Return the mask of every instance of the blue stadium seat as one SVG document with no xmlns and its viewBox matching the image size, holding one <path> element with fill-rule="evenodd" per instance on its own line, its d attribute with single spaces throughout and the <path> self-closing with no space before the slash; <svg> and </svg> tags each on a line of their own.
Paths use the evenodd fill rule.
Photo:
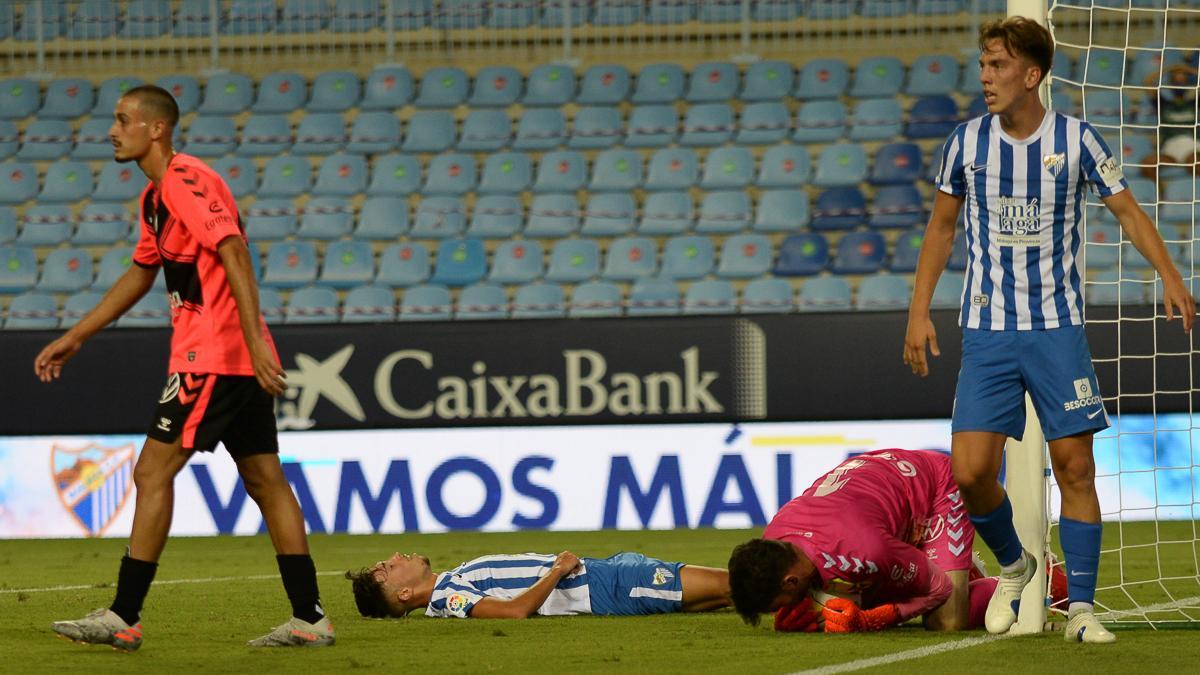
<svg viewBox="0 0 1200 675">
<path fill-rule="evenodd" d="M 68 328 L 77 324 L 79 320 L 95 307 L 103 296 L 90 290 L 86 290 L 68 296 L 64 302 L 58 328 Z"/>
<path fill-rule="evenodd" d="M 525 106 L 561 106 L 571 101 L 574 96 L 576 87 L 575 74 L 569 67 L 556 64 L 547 64 L 535 68 L 530 74 L 525 83 L 525 95 L 521 102 Z"/>
<path fill-rule="evenodd" d="M 118 76 L 104 80 L 98 90 L 95 103 L 91 111 L 93 115 L 104 117 L 111 125 L 111 117 L 118 101 L 128 90 L 143 84 L 143 80 L 133 76 Z"/>
<path fill-rule="evenodd" d="M 42 106 L 38 113 L 39 119 L 74 119 L 86 114 L 91 110 L 94 102 L 94 87 L 89 81 L 78 78 L 66 78 L 51 81 L 47 86 Z"/>
<path fill-rule="evenodd" d="M 518 70 L 510 66 L 488 66 L 481 69 L 476 75 L 468 104 L 473 108 L 505 108 L 517 102 L 523 90 L 523 78 Z"/>
<path fill-rule="evenodd" d="M 869 211 L 869 226 L 875 229 L 914 227 L 925 222 L 925 211 L 922 196 L 914 184 L 906 185 L 885 185 L 876 189 L 873 203 Z"/>
<path fill-rule="evenodd" d="M 1136 110 L 1129 96 L 1115 90 L 1085 87 L 1081 114 L 1082 118 L 1094 125 L 1110 126 L 1115 127 L 1121 125 L 1123 119 L 1132 122 L 1136 115 Z"/>
<path fill-rule="evenodd" d="M 427 168 L 426 182 L 422 191 L 424 195 L 461 196 L 473 190 L 477 181 L 477 170 L 474 159 L 471 155 L 456 153 L 446 153 L 434 157 L 430 162 Z"/>
<path fill-rule="evenodd" d="M 1200 182 L 1185 177 L 1169 179 L 1165 186 L 1159 211 L 1159 217 L 1161 221 L 1189 226 L 1194 222 L 1200 223 Z"/>
<path fill-rule="evenodd" d="M 626 237 L 615 239 L 609 244 L 605 259 L 605 266 L 602 275 L 604 279 L 612 281 L 631 281 L 653 275 L 657 269 L 657 247 L 652 239 L 640 237 Z"/>
<path fill-rule="evenodd" d="M 418 110 L 408 120 L 404 142 L 401 149 L 406 152 L 435 153 L 444 151 L 450 148 L 454 143 L 456 135 L 455 122 L 453 115 L 449 112 L 437 110 Z"/>
<path fill-rule="evenodd" d="M 34 198 L 38 191 L 38 176 L 36 167 L 32 163 L 24 162 L 7 161 L 0 164 L 0 204 L 19 204 Z"/>
<path fill-rule="evenodd" d="M 683 234 L 692 228 L 694 213 L 693 201 L 687 192 L 654 192 L 646 194 L 641 219 L 638 229 L 638 234 L 649 235 L 668 235 Z"/>
<path fill-rule="evenodd" d="M 731 106 L 725 103 L 692 104 L 688 109 L 679 143 L 684 146 L 720 146 L 730 140 L 735 126 L 733 112 Z"/>
<path fill-rule="evenodd" d="M 797 112 L 795 129 L 792 136 L 795 141 L 805 143 L 824 143 L 838 140 L 845 134 L 848 117 L 845 104 L 838 100 L 817 100 L 805 102 Z"/>
<path fill-rule="evenodd" d="M 72 160 L 60 160 L 49 165 L 44 176 L 42 189 L 38 196 L 39 201 L 45 203 L 76 202 L 92 195 L 94 185 L 92 173 L 88 165 L 83 162 Z"/>
<path fill-rule="evenodd" d="M 722 279 L 696 281 L 690 284 L 685 293 L 682 305 L 682 313 L 686 315 L 707 314 L 733 314 L 737 308 L 737 295 L 733 286 L 729 281 Z"/>
<path fill-rule="evenodd" d="M 586 185 L 588 178 L 588 170 L 586 158 L 578 151 L 556 151 L 543 154 L 539 163 L 535 181 L 533 187 L 533 192 L 571 192 L 581 189 Z"/>
<path fill-rule="evenodd" d="M 867 215 L 865 199 L 858 187 L 836 187 L 824 190 L 819 195 L 815 204 L 811 226 L 815 230 L 849 230 L 864 224 Z"/>
<path fill-rule="evenodd" d="M 596 193 L 589 196 L 583 223 L 579 232 L 586 236 L 618 236 L 627 234 L 633 230 L 637 211 L 633 196 L 628 193 Z"/>
<path fill-rule="evenodd" d="M 850 140 L 860 141 L 873 140 L 888 140 L 899 135 L 901 131 L 902 112 L 898 101 L 894 98 L 879 99 L 861 99 L 855 107 L 850 120 L 851 124 L 848 136 Z"/>
<path fill-rule="evenodd" d="M 418 95 L 414 102 L 417 107 L 424 108 L 453 108 L 461 104 L 466 100 L 470 80 L 467 74 L 457 67 L 438 67 L 426 71 L 421 79 Z"/>
<path fill-rule="evenodd" d="M 275 0 L 232 0 L 228 12 L 223 32 L 232 35 L 253 35 L 274 32 L 277 15 L 277 8 Z"/>
<path fill-rule="evenodd" d="M 791 93 L 795 78 L 795 74 L 791 64 L 785 61 L 760 61 L 751 65 L 746 71 L 742 90 L 739 97 L 742 101 L 749 102 L 769 101 L 774 102 L 780 102 Z M 738 10 L 740 16 L 740 6 Z"/>
<path fill-rule="evenodd" d="M 604 107 L 584 107 L 579 109 L 573 121 L 571 135 L 567 147 L 579 149 L 596 149 L 609 148 L 618 142 L 624 134 L 620 110 L 614 106 Z"/>
<path fill-rule="evenodd" d="M 65 156 L 71 149 L 73 134 L 69 123 L 63 120 L 47 119 L 35 119 L 26 126 L 17 158 L 23 160 L 54 160 Z"/>
<path fill-rule="evenodd" d="M 627 314 L 631 316 L 662 316 L 679 314 L 681 302 L 678 287 L 674 280 L 659 278 L 639 278 L 634 282 L 629 294 Z"/>
<path fill-rule="evenodd" d="M 466 227 L 466 208 L 462 200 L 456 197 L 424 197 L 417 207 L 410 236 L 417 238 L 428 238 L 443 239 L 460 235 Z"/>
<path fill-rule="evenodd" d="M 777 232 L 794 233 L 809 225 L 811 214 L 808 194 L 804 190 L 782 189 L 780 190 L 763 190 L 760 195 L 752 230 L 759 232 Z"/>
<path fill-rule="evenodd" d="M 166 294 L 152 291 L 144 296 L 120 318 L 114 323 L 118 328 L 129 327 L 148 328 L 158 328 L 171 326 L 171 311 Z"/>
<path fill-rule="evenodd" d="M 300 221 L 300 225 L 296 233 L 300 238 L 318 240 L 334 240 L 350 234 L 354 226 L 354 220 L 352 208 L 348 200 L 338 197 L 316 197 L 306 202 Z"/>
<path fill-rule="evenodd" d="M 385 196 L 369 197 L 362 204 L 354 234 L 355 238 L 374 241 L 394 241 L 401 238 L 409 230 L 409 213 L 407 200 L 399 197 Z"/>
<path fill-rule="evenodd" d="M 696 65 L 692 70 L 685 98 L 688 102 L 695 103 L 724 102 L 736 98 L 740 83 L 738 68 L 734 64 L 727 62 L 704 62 Z"/>
<path fill-rule="evenodd" d="M 538 4 L 537 0 L 512 0 L 508 2 L 492 4 L 486 20 L 486 26 L 495 29 L 520 29 L 530 27 L 536 19 Z"/>
<path fill-rule="evenodd" d="M 867 172 L 865 152 L 861 146 L 852 144 L 835 144 L 826 147 L 822 152 L 817 163 L 813 184 L 819 187 L 844 186 L 857 184 L 863 181 L 866 177 Z"/>
<path fill-rule="evenodd" d="M 447 320 L 451 318 L 451 313 L 453 306 L 449 289 L 444 286 L 431 284 L 412 287 L 406 290 L 401 300 L 398 321 L 408 321 Z"/>
<path fill-rule="evenodd" d="M 287 152 L 292 147 L 292 131 L 287 116 L 282 114 L 254 114 L 246 122 L 243 128 L 236 154 L 243 157 L 273 157 Z"/>
<path fill-rule="evenodd" d="M 481 194 L 515 194 L 527 190 L 533 182 L 533 169 L 530 157 L 524 153 L 518 152 L 503 152 L 489 155 L 485 162 L 483 172 L 477 192 Z"/>
<path fill-rule="evenodd" d="M 325 250 L 319 281 L 321 285 L 333 288 L 348 288 L 369 283 L 374 279 L 376 273 L 373 254 L 370 243 L 360 240 L 333 241 Z"/>
<path fill-rule="evenodd" d="M 868 57 L 859 63 L 855 70 L 854 80 L 849 92 L 850 96 L 858 98 L 875 97 L 891 97 L 898 94 L 903 83 L 905 74 L 905 68 L 903 64 L 898 58 L 890 56 Z"/>
<path fill-rule="evenodd" d="M 890 271 L 897 273 L 912 273 L 916 271 L 919 256 L 924 237 L 924 229 L 919 227 L 900 234 L 893 244 L 893 251 L 889 267 Z"/>
<path fill-rule="evenodd" d="M 564 237 L 574 233 L 578 228 L 581 215 L 579 204 L 574 194 L 540 194 L 535 196 L 531 204 L 525 228 L 525 236 L 551 238 Z"/>
<path fill-rule="evenodd" d="M 635 151 L 626 149 L 613 149 L 601 152 L 595 157 L 592 168 L 592 177 L 588 189 L 594 192 L 626 191 L 641 187 L 643 179 L 643 169 L 641 155 Z"/>
<path fill-rule="evenodd" d="M 172 31 L 175 37 L 196 37 L 209 36 L 212 31 L 212 26 L 214 19 L 210 11 L 211 4 L 209 0 L 182 0 L 179 5 Z M 220 25 L 219 16 L 216 21 Z"/>
<path fill-rule="evenodd" d="M 473 320 L 504 319 L 509 317 L 509 304 L 506 290 L 503 286 L 493 283 L 484 282 L 470 285 L 461 290 L 455 309 L 455 318 L 462 320 Z"/>
<path fill-rule="evenodd" d="M 804 5 L 797 0 L 761 0 L 751 6 L 751 19 L 757 22 L 768 21 L 785 22 L 790 21 L 799 16 Z M 735 5 L 740 19 L 741 3 L 730 0 L 723 0 L 728 5 Z"/>
<path fill-rule="evenodd" d="M 524 223 L 524 215 L 520 199 L 513 195 L 481 195 L 476 199 L 470 223 L 467 229 L 467 236 L 485 239 L 508 239 L 520 231 Z"/>
<path fill-rule="evenodd" d="M 291 241 L 271 244 L 268 249 L 266 263 L 261 282 L 263 286 L 282 289 L 297 288 L 313 283 L 317 276 L 317 255 L 314 243 L 310 241 Z"/>
<path fill-rule="evenodd" d="M 971 96 L 982 94 L 981 71 L 980 66 L 977 59 L 966 59 L 962 66 L 958 88 L 958 92 Z"/>
<path fill-rule="evenodd" d="M 303 76 L 291 71 L 283 71 L 269 73 L 263 77 L 259 84 L 257 97 L 251 109 L 254 113 L 290 113 L 302 107 L 307 99 L 307 84 Z"/>
<path fill-rule="evenodd" d="M 257 196 L 266 198 L 275 197 L 283 197 L 290 198 L 299 196 L 306 193 L 309 189 L 311 184 L 311 167 L 307 159 L 285 155 L 273 158 L 264 167 Z"/>
<path fill-rule="evenodd" d="M 469 152 L 494 152 L 506 147 L 510 142 L 512 134 L 511 121 L 504 110 L 496 109 L 483 109 L 479 110 L 471 110 L 463 122 L 460 138 L 457 145 L 457 150 Z"/>
<path fill-rule="evenodd" d="M 931 309 L 954 309 L 961 307 L 961 295 L 964 284 L 964 275 L 959 272 L 946 271 L 940 277 L 936 285 L 930 304 Z"/>
<path fill-rule="evenodd" d="M 953 99 L 947 96 L 932 96 L 919 99 L 915 102 L 909 113 L 905 128 L 905 135 L 911 138 L 933 138 L 944 139 L 953 131 L 959 121 L 959 115 L 957 105 Z"/>
<path fill-rule="evenodd" d="M 546 318 L 556 318 L 566 316 L 567 305 L 563 288 L 556 283 L 536 282 L 518 286 L 513 300 L 512 311 L 512 318 L 517 319 Z"/>
<path fill-rule="evenodd" d="M 1139 277 L 1134 277 L 1130 271 L 1122 275 L 1120 270 L 1114 269 L 1096 271 L 1085 285 L 1085 298 L 1088 305 L 1135 305 L 1144 303 L 1145 299 L 1147 284 Z"/>
<path fill-rule="evenodd" d="M 722 147 L 710 151 L 705 160 L 703 171 L 699 185 L 706 190 L 740 188 L 748 187 L 753 181 L 755 173 L 753 156 L 746 147 Z"/>
<path fill-rule="evenodd" d="M 685 76 L 682 67 L 677 64 L 657 63 L 647 65 L 640 70 L 636 79 L 635 89 L 630 99 L 634 104 L 672 103 L 683 96 Z"/>
<path fill-rule="evenodd" d="M 0 206 L 0 244 L 8 244 L 15 240 L 17 233 L 17 217 L 15 212 L 10 206 Z"/>
<path fill-rule="evenodd" d="M 768 277 L 753 279 L 743 288 L 740 307 L 742 313 L 774 313 L 789 312 L 794 309 L 794 300 L 790 283 L 784 279 Z"/>
<path fill-rule="evenodd" d="M 74 219 L 69 208 L 62 204 L 46 204 L 40 203 L 27 208 L 22 218 L 22 229 L 15 242 L 23 245 L 45 247 L 58 245 L 68 240 L 74 228 Z"/>
<path fill-rule="evenodd" d="M 874 273 L 882 269 L 886 253 L 886 242 L 880 233 L 871 231 L 858 231 L 848 233 L 839 241 L 837 252 L 830 267 L 835 274 L 869 274 Z"/>
<path fill-rule="evenodd" d="M 597 241 L 590 239 L 571 238 L 558 241 L 552 249 L 545 275 L 546 280 L 555 283 L 579 283 L 587 281 L 599 275 L 600 271 L 600 253 Z"/>
<path fill-rule="evenodd" d="M 893 143 L 881 147 L 876 154 L 873 169 L 870 178 L 870 182 L 875 185 L 910 184 L 918 182 L 923 175 L 921 149 L 914 143 Z"/>
<path fill-rule="evenodd" d="M 754 278 L 765 275 L 770 271 L 773 261 L 771 242 L 768 236 L 760 234 L 741 234 L 727 238 L 722 246 L 720 261 L 716 271 L 718 276 L 724 278 Z"/>
<path fill-rule="evenodd" d="M 343 112 L 356 106 L 359 102 L 361 95 L 361 84 L 357 76 L 353 72 L 342 70 L 321 72 L 313 82 L 310 100 L 307 105 L 307 109 L 312 112 Z"/>
<path fill-rule="evenodd" d="M 669 145 L 674 141 L 678 133 L 679 125 L 678 115 L 673 105 L 641 105 L 633 108 L 628 119 L 626 136 L 624 144 L 629 147 L 660 147 Z"/>
<path fill-rule="evenodd" d="M 22 119 L 33 114 L 40 108 L 40 91 L 38 86 L 34 81 L 24 78 L 8 78 L 0 81 L 0 119 Z"/>
<path fill-rule="evenodd" d="M 455 239 L 439 242 L 432 283 L 456 287 L 468 285 L 481 280 L 487 272 L 486 252 L 482 241 L 474 239 Z"/>
<path fill-rule="evenodd" d="M 573 291 L 568 312 L 570 317 L 616 317 L 622 314 L 622 301 L 620 288 L 614 283 L 603 281 L 592 281 L 576 285 Z"/>
<path fill-rule="evenodd" d="M 890 274 L 866 277 L 859 285 L 854 308 L 861 311 L 899 311 L 908 309 L 911 293 L 908 282 L 902 277 Z"/>
<path fill-rule="evenodd" d="M 376 283 L 390 287 L 407 287 L 425 282 L 431 276 L 432 266 L 429 250 L 419 243 L 408 242 L 389 245 L 381 251 L 379 258 L 379 268 Z"/>
<path fill-rule="evenodd" d="M 104 164 L 101 169 L 97 178 L 95 190 L 91 195 L 93 200 L 123 202 L 136 198 L 145 187 L 147 182 L 143 174 L 130 164 L 112 161 Z"/>
<path fill-rule="evenodd" d="M 129 39 L 157 38 L 167 33 L 171 27 L 171 9 L 168 0 L 133 0 L 127 6 L 124 20 L 117 34 L 122 38 Z"/>
<path fill-rule="evenodd" d="M 688 0 L 649 0 L 649 7 L 645 17 L 645 22 L 653 25 L 678 24 L 690 21 L 694 18 L 694 4 Z"/>
<path fill-rule="evenodd" d="M 915 12 L 920 15 L 943 15 L 956 14 L 967 9 L 964 5 L 964 0 L 917 0 L 915 8 Z M 987 7 L 980 7 L 978 11 L 987 12 Z"/>
<path fill-rule="evenodd" d="M 391 24 L 394 29 L 407 31 L 418 30 L 428 27 L 431 23 L 433 18 L 433 9 L 431 0 L 403 0 L 399 2 L 393 2 Z M 380 12 L 384 17 L 384 27 L 387 28 L 386 13 Z"/>
<path fill-rule="evenodd" d="M 1156 163 L 1157 154 L 1154 150 L 1154 143 L 1149 136 L 1129 131 L 1122 134 L 1122 165 Z M 1151 158 L 1149 162 L 1145 160 Z"/>
<path fill-rule="evenodd" d="M 93 117 L 83 122 L 75 136 L 75 144 L 70 153 L 71 159 L 88 160 L 110 159 L 113 155 L 113 149 L 108 133 L 113 120 L 97 117 Z M 3 138 L 6 134 L 4 130 L 6 122 L 0 121 L 0 158 L 5 157 L 4 142 Z"/>
<path fill-rule="evenodd" d="M 768 148 L 761 158 L 758 177 L 755 182 L 759 188 L 795 188 L 805 184 L 810 180 L 811 162 L 808 152 L 803 146 L 787 145 L 778 145 Z"/>
<path fill-rule="evenodd" d="M 25 291 L 33 287 L 37 281 L 38 269 L 37 257 L 32 247 L 20 245 L 0 246 L 0 292 L 9 293 L 17 293 Z"/>
<path fill-rule="evenodd" d="M 625 100 L 629 93 L 631 82 L 631 75 L 625 66 L 616 64 L 601 64 L 589 68 L 582 77 L 577 102 L 582 105 L 616 105 Z"/>
<path fill-rule="evenodd" d="M 295 324 L 333 323 L 340 321 L 340 310 L 337 295 L 333 289 L 320 286 L 309 286 L 293 291 L 288 301 L 284 317 L 284 324 Z"/>
<path fill-rule="evenodd" d="M 192 120 L 187 132 L 187 153 L 203 158 L 214 157 L 219 157 L 233 152 L 236 147 L 238 138 L 237 130 L 234 121 L 231 117 L 214 115 L 208 116 L 201 115 Z"/>
<path fill-rule="evenodd" d="M 1081 58 L 1075 65 L 1074 73 L 1071 78 L 1076 82 L 1087 84 L 1121 87 L 1125 60 L 1124 53 L 1118 49 L 1092 46 L 1088 49 L 1086 58 Z"/>
<path fill-rule="evenodd" d="M 5 330 L 24 329 L 49 329 L 56 328 L 59 323 L 57 302 L 53 296 L 40 291 L 14 296 L 8 307 L 4 324 Z"/>
<path fill-rule="evenodd" d="M 954 57 L 943 54 L 934 54 L 919 56 L 911 67 L 905 91 L 907 95 L 914 96 L 947 95 L 955 91 L 959 76 L 959 63 Z"/>
<path fill-rule="evenodd" d="M 225 181 L 235 199 L 239 199 L 254 194 L 257 189 L 257 170 L 253 160 L 243 157 L 226 157 L 214 161 L 211 166 Z M 98 188 L 104 184 L 104 175 L 102 170 Z"/>
<path fill-rule="evenodd" d="M 488 3 L 478 0 L 443 0 L 440 7 L 440 11 L 435 13 L 432 21 L 433 27 L 440 29 L 465 29 L 478 28 L 483 25 Z"/>
<path fill-rule="evenodd" d="M 746 190 L 726 190 L 706 193 L 702 200 L 695 230 L 701 233 L 729 233 L 738 232 L 748 228 L 752 221 L 752 209 L 750 195 Z"/>
<path fill-rule="evenodd" d="M 572 26 L 579 26 L 586 22 L 590 19 L 590 5 L 587 0 L 568 0 L 569 12 L 564 12 L 561 3 L 548 3 L 544 5 L 541 14 L 540 25 L 545 28 L 562 29 L 565 20 Z"/>
<path fill-rule="evenodd" d="M 276 25 L 275 29 L 277 33 L 287 34 L 302 33 L 318 33 L 325 30 L 328 26 L 332 16 L 332 8 L 327 0 L 285 0 L 281 11 L 280 20 Z"/>
<path fill-rule="evenodd" d="M 513 240 L 501 242 L 492 255 L 492 263 L 488 280 L 495 283 L 507 284 L 526 283 L 541 278 L 544 273 L 544 252 L 540 241 L 532 240 Z"/>
<path fill-rule="evenodd" d="M 133 248 L 125 246 L 117 246 L 107 250 L 100 258 L 96 276 L 92 286 L 92 291 L 101 292 L 106 291 L 114 285 L 117 280 L 122 276 L 132 263 Z"/>
<path fill-rule="evenodd" d="M 656 151 L 649 162 L 644 188 L 648 191 L 671 191 L 688 189 L 695 184 L 699 174 L 699 161 L 692 150 L 684 148 L 668 148 Z"/>
<path fill-rule="evenodd" d="M 347 141 L 345 119 L 338 113 L 329 113 L 315 112 L 307 115 L 301 119 L 296 131 L 295 142 L 290 152 L 299 155 L 326 155 L 340 151 Z"/>
<path fill-rule="evenodd" d="M 836 99 L 844 95 L 848 86 L 850 77 L 848 65 L 842 59 L 816 59 L 809 61 L 801 68 L 794 96 L 799 99 L 805 100 L 818 99 Z"/>
<path fill-rule="evenodd" d="M 565 118 L 561 108 L 531 108 L 525 110 L 522 114 L 517 125 L 516 136 L 512 146 L 516 150 L 550 150 L 556 148 L 566 140 L 567 136 Z"/>
<path fill-rule="evenodd" d="M 828 276 L 820 276 L 807 281 L 802 285 L 797 300 L 796 307 L 798 311 L 810 312 L 846 311 L 852 308 L 852 297 L 850 285 L 844 278 Z"/>
<path fill-rule="evenodd" d="M 367 189 L 367 194 L 371 196 L 405 196 L 417 191 L 420 186 L 422 177 L 420 164 L 417 157 L 410 155 L 388 154 L 376 158 L 372 169 L 370 182 Z"/>
<path fill-rule="evenodd" d="M 382 10 L 379 0 L 336 0 L 334 7 L 334 12 L 330 27 L 331 31 L 336 33 L 347 32 L 365 32 L 379 26 L 381 22 Z"/>
<path fill-rule="evenodd" d="M 186 115 L 196 111 L 200 100 L 200 86 L 196 78 L 190 75 L 175 74 L 162 77 L 155 81 L 157 85 L 171 93 L 175 99 L 181 115 Z"/>
<path fill-rule="evenodd" d="M 360 113 L 353 122 L 346 148 L 347 152 L 358 154 L 378 154 L 392 151 L 399 145 L 401 133 L 400 119 L 390 112 L 382 111 L 366 111 Z"/>
<path fill-rule="evenodd" d="M 365 111 L 385 111 L 390 113 L 410 103 L 414 92 L 413 78 L 410 72 L 402 66 L 390 66 L 382 65 L 374 68 L 367 76 L 361 108 Z"/>
<path fill-rule="evenodd" d="M 78 227 L 71 239 L 73 246 L 110 246 L 129 238 L 133 215 L 127 211 L 125 204 L 115 203 L 89 202 L 78 213 Z"/>
<path fill-rule="evenodd" d="M 252 241 L 268 241 L 279 240 L 292 236 L 298 227 L 297 210 L 290 199 L 269 199 L 259 198 L 246 211 L 245 231 L 248 238 Z"/>
<path fill-rule="evenodd" d="M 91 256 L 85 250 L 77 248 L 60 248 L 50 252 L 43 261 L 41 277 L 36 287 L 36 291 L 50 293 L 73 293 L 89 287 L 93 280 L 93 262 Z"/>
<path fill-rule="evenodd" d="M 668 239 L 663 252 L 661 276 L 670 279 L 698 279 L 707 275 L 713 270 L 715 259 L 715 252 L 712 238 L 702 235 L 678 235 Z"/>
<path fill-rule="evenodd" d="M 395 320 L 396 314 L 396 303 L 394 293 L 390 288 L 372 285 L 362 285 L 350 290 L 344 298 L 341 319 L 343 323 L 389 322 Z"/>
<path fill-rule="evenodd" d="M 206 83 L 203 99 L 198 109 L 201 114 L 210 114 L 231 115 L 240 113 L 250 108 L 254 95 L 254 86 L 249 77 L 239 74 L 226 73 L 213 75 Z"/>
<path fill-rule="evenodd" d="M 643 0 L 613 0 L 613 1 L 596 6 L 592 19 L 593 24 L 599 26 L 623 26 L 643 22 L 644 8 Z"/>
<path fill-rule="evenodd" d="M 908 13 L 911 7 L 911 2 L 908 0 L 864 0 L 859 10 L 861 16 L 869 18 L 897 17 L 902 16 Z"/>
<path fill-rule="evenodd" d="M 785 104 L 781 102 L 759 102 L 746 105 L 742 110 L 735 142 L 741 145 L 770 145 L 781 142 L 787 137 L 790 125 L 790 115 Z"/>
</svg>

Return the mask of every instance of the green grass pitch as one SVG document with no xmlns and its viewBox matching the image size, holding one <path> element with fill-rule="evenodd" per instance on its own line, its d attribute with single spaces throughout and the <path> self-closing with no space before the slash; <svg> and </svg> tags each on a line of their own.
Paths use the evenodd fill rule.
<svg viewBox="0 0 1200 675">
<path fill-rule="evenodd" d="M 856 662 L 983 636 L 982 632 L 934 635 L 913 624 L 879 634 L 836 636 L 773 633 L 769 617 L 756 629 L 744 625 L 732 610 L 703 615 L 541 618 L 522 621 L 428 619 L 416 616 L 403 620 L 367 620 L 358 616 L 341 570 L 372 563 L 395 550 L 426 553 L 437 570 L 485 553 L 571 550 L 581 555 L 603 556 L 619 550 L 634 550 L 666 559 L 723 567 L 732 546 L 756 534 L 749 530 L 681 530 L 673 531 L 466 533 L 425 535 L 315 536 L 311 539 L 324 601 L 339 633 L 335 647 L 313 650 L 252 650 L 243 644 L 285 620 L 289 611 L 267 537 L 173 538 L 162 559 L 157 582 L 152 590 L 144 612 L 145 644 L 133 655 L 57 640 L 48 628 L 53 619 L 75 618 L 110 601 L 123 540 L 21 540 L 0 542 L 0 671 L 25 673 L 102 672 L 469 672 L 781 673 L 842 666 L 858 672 L 984 673 L 1043 672 L 1130 673 L 1150 668 L 1163 673 L 1196 672 L 1198 633 L 1190 630 L 1121 629 L 1113 646 L 1067 645 L 1058 633 L 999 640 L 862 670 Z M 1126 555 L 1124 575 L 1136 579 L 1153 574 L 1153 555 Z M 1168 562 L 1195 575 L 1194 557 L 1180 551 Z M 1151 525 L 1125 526 L 1124 537 L 1151 536 Z M 1116 574 L 1117 565 L 1106 558 L 1104 576 Z M 1193 523 L 1177 523 L 1180 535 L 1189 532 Z M 1105 544 L 1120 533 L 1109 526 Z"/>
</svg>

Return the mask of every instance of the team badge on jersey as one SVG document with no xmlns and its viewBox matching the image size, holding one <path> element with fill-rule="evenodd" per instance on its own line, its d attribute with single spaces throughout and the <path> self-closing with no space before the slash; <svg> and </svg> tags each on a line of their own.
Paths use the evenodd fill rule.
<svg viewBox="0 0 1200 675">
<path fill-rule="evenodd" d="M 663 567 L 659 567 L 655 569 L 653 577 L 653 585 L 660 586 L 668 583 L 673 580 L 675 575 L 669 570 Z"/>
<path fill-rule="evenodd" d="M 1065 153 L 1055 153 L 1043 156 L 1043 164 L 1046 170 L 1053 176 L 1057 177 L 1065 166 Z"/>
<path fill-rule="evenodd" d="M 136 450 L 133 444 L 117 447 L 103 447 L 93 443 L 79 448 L 71 448 L 55 445 L 51 449 L 52 474 L 61 503 L 76 520 L 88 536 L 99 537 L 115 521 L 133 488 L 133 468 L 136 457 Z"/>
</svg>

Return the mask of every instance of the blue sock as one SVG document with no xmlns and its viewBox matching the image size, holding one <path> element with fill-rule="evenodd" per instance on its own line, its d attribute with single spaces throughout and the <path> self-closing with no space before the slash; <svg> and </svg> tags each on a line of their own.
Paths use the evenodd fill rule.
<svg viewBox="0 0 1200 675">
<path fill-rule="evenodd" d="M 1092 604 L 1094 600 L 1101 544 L 1102 525 L 1083 522 L 1063 517 L 1060 522 L 1060 542 L 1065 555 L 1065 563 L 1068 585 L 1068 595 L 1071 603 L 1082 602 Z"/>
<path fill-rule="evenodd" d="M 996 509 L 989 513 L 981 515 L 971 515 L 970 518 L 976 531 L 996 556 L 999 563 L 1003 566 L 1011 565 L 1019 559 L 1023 550 L 1014 526 L 1012 508 L 1009 498 L 1005 495 L 1004 500 Z"/>
</svg>

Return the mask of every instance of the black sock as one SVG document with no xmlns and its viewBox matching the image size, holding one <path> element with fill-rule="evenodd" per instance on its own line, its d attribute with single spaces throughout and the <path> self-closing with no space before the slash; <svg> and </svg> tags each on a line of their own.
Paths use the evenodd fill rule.
<svg viewBox="0 0 1200 675">
<path fill-rule="evenodd" d="M 139 620 L 143 603 L 156 572 L 158 564 L 154 562 L 150 562 L 134 559 L 127 554 L 122 559 L 118 579 L 116 596 L 110 609 L 131 626 L 135 625 Z"/>
<path fill-rule="evenodd" d="M 292 606 L 293 616 L 310 623 L 316 623 L 324 617 L 324 612 L 320 602 L 315 566 L 310 555 L 300 555 L 291 554 L 276 556 L 284 587 Z"/>
</svg>

